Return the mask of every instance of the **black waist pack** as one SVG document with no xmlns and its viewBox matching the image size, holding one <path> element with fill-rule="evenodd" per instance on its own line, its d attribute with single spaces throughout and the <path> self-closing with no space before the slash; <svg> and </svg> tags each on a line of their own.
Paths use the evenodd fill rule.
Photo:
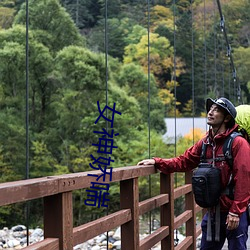
<svg viewBox="0 0 250 250">
<path fill-rule="evenodd" d="M 209 163 L 200 163 L 197 169 L 193 172 L 192 181 L 192 186 L 195 199 L 196 203 L 200 206 L 204 208 L 214 207 L 215 206 L 219 203 L 219 199 L 221 194 L 221 170 L 215 167 L 213 167 L 213 165 Z"/>
</svg>

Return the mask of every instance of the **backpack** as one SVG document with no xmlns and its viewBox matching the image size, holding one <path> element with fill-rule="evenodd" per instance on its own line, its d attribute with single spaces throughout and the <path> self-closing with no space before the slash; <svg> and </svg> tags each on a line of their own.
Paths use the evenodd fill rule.
<svg viewBox="0 0 250 250">
<path fill-rule="evenodd" d="M 213 164 L 206 162 L 205 154 L 206 155 L 207 144 L 203 143 L 202 147 L 201 160 L 200 164 L 199 164 L 197 169 L 193 173 L 192 180 L 192 184 L 194 196 L 196 203 L 200 206 L 204 208 L 208 208 L 215 207 L 219 203 L 219 199 L 223 191 L 221 187 L 221 170 L 218 168 L 213 166 Z M 216 158 L 215 161 L 221 161 L 226 160 L 231 170 L 233 166 L 233 159 L 231 151 L 232 151 L 232 143 L 234 139 L 238 136 L 242 136 L 242 134 L 238 132 L 234 132 L 229 135 L 224 143 L 223 147 L 223 151 L 224 157 Z M 233 200 L 233 187 L 231 181 L 226 188 L 228 196 Z"/>
</svg>

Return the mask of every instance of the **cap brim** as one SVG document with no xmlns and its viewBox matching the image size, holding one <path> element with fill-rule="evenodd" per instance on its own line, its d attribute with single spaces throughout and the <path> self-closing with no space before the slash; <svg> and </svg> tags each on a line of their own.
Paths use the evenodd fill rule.
<svg viewBox="0 0 250 250">
<path fill-rule="evenodd" d="M 208 113 L 212 105 L 215 104 L 214 100 L 210 98 L 208 98 L 206 102 L 206 107 L 207 113 Z"/>
</svg>

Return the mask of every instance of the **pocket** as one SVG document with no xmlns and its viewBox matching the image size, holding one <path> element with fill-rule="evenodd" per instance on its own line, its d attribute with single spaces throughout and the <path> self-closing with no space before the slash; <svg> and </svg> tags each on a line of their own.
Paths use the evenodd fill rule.
<svg viewBox="0 0 250 250">
<path fill-rule="evenodd" d="M 203 207 L 208 207 L 209 199 L 208 200 L 209 195 L 207 191 L 208 191 L 207 183 L 206 179 L 202 176 L 193 176 L 192 181 L 193 191 L 196 203 L 200 206 Z"/>
</svg>

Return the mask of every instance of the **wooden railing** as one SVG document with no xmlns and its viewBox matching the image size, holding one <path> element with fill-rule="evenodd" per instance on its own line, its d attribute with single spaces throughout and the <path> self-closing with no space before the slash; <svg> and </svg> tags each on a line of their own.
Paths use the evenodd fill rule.
<svg viewBox="0 0 250 250">
<path fill-rule="evenodd" d="M 73 227 L 73 212 L 72 191 L 90 187 L 94 177 L 88 175 L 88 173 L 101 175 L 100 171 L 85 172 L 24 180 L 0 184 L 0 206 L 22 202 L 40 198 L 43 198 L 44 210 L 44 240 L 26 247 L 22 249 L 29 250 L 72 250 L 74 246 L 84 242 L 96 236 L 111 230 L 117 227 L 121 226 L 121 250 L 148 250 L 156 244 L 161 241 L 161 250 L 174 249 L 180 250 L 183 249 L 196 249 L 196 238 L 200 235 L 201 231 L 200 227 L 196 225 L 196 214 L 201 210 L 194 202 L 190 181 L 191 177 L 191 173 L 186 173 L 186 184 L 178 188 L 174 189 L 174 185 L 173 174 L 167 175 L 160 173 L 160 194 L 143 201 L 139 203 L 139 193 L 138 178 L 142 176 L 147 176 L 156 174 L 156 169 L 152 166 L 131 166 L 113 169 L 112 182 L 120 182 L 120 210 L 116 212 L 77 227 Z M 160 227 L 146 238 L 139 240 L 139 216 L 156 208 L 160 206 Z M 185 212 L 174 218 L 174 200 L 181 196 L 185 196 Z M 174 230 L 185 224 L 186 228 L 186 238 L 174 248 Z"/>
</svg>

